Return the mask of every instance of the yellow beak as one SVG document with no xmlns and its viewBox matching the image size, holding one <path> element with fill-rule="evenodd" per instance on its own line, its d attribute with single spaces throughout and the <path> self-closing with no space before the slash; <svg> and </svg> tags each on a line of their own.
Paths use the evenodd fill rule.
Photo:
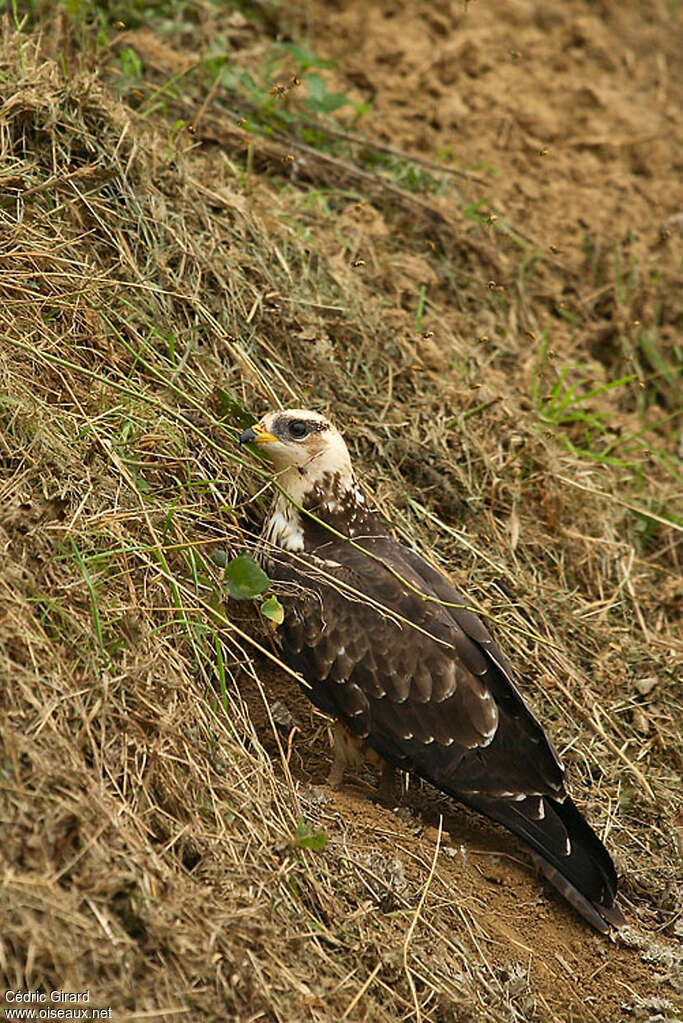
<svg viewBox="0 0 683 1023">
<path fill-rule="evenodd" d="M 240 445 L 253 443 L 256 444 L 262 444 L 272 442 L 280 442 L 279 438 L 265 429 L 261 424 L 257 423 L 243 432 L 240 438 Z"/>
</svg>

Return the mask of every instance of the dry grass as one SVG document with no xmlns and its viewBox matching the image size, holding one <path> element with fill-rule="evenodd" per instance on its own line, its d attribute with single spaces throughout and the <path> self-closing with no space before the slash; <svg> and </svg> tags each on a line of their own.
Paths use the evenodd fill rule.
<svg viewBox="0 0 683 1023">
<path fill-rule="evenodd" d="M 15 33 L 5 22 L 0 60 L 5 99 L 0 109 L 0 337 L 2 605 L 2 924 L 0 963 L 9 987 L 92 988 L 118 1019 L 482 1019 L 556 1018 L 523 971 L 494 970 L 474 916 L 453 909 L 429 859 L 403 877 L 352 841 L 325 797 L 289 774 L 294 734 L 271 719 L 266 689 L 279 671 L 262 630 L 242 604 L 222 606 L 220 573 L 208 555 L 218 546 L 236 555 L 250 545 L 270 480 L 234 447 L 244 412 L 290 403 L 324 406 L 343 422 L 360 468 L 397 530 L 454 572 L 503 638 L 531 699 L 572 767 L 574 790 L 616 854 L 630 919 L 664 939 L 681 927 L 675 822 L 680 827 L 680 530 L 673 518 L 677 487 L 670 428 L 654 429 L 655 461 L 638 449 L 627 454 L 639 471 L 580 458 L 539 417 L 532 394 L 539 361 L 521 332 L 508 334 L 508 353 L 519 343 L 520 373 L 512 384 L 505 360 L 465 329 L 490 277 L 489 248 L 475 233 L 446 252 L 463 284 L 459 305 L 443 300 L 441 260 L 417 250 L 420 232 L 434 230 L 446 246 L 437 204 L 422 223 L 379 187 L 359 199 L 336 186 L 323 189 L 244 170 L 232 121 L 223 130 L 236 140 L 232 153 L 170 133 L 162 116 L 143 118 L 114 99 L 103 73 L 88 66 L 65 76 L 37 36 Z M 542 319 L 546 279 L 538 287 L 481 308 L 475 334 L 493 333 L 499 320 Z M 630 435 L 655 420 L 619 391 L 595 399 Z M 244 692 L 259 692 L 272 759 Z M 416 324 L 420 284 L 439 284 Z M 305 847 L 318 828 L 331 838 L 323 852 Z M 511 267 L 515 249 L 503 239 L 494 259 Z M 390 895 L 394 911 L 377 910 Z"/>
</svg>

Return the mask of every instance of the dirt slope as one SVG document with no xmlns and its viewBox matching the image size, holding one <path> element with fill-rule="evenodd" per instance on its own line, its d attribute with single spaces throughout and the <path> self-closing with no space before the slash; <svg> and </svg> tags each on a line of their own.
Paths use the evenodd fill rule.
<svg viewBox="0 0 683 1023">
<path fill-rule="evenodd" d="M 677 1020 L 681 1018 L 681 534 L 682 280 L 680 12 L 676 3 L 344 3 L 140 6 L 32 6 L 24 23 L 3 20 L 0 50 L 0 544 L 0 863 L 0 968 L 7 990 L 80 991 L 118 1020 L 459 1021 Z M 247 417 L 277 403 L 316 405 L 341 420 L 361 476 L 398 533 L 443 565 L 487 615 L 570 770 L 572 794 L 614 854 L 630 929 L 614 942 L 593 933 L 538 879 L 511 837 L 413 784 L 396 807 L 377 806 L 371 773 L 335 793 L 328 788 L 329 730 L 282 667 L 254 603 L 229 601 L 213 553 L 249 550 L 269 499 L 269 477 L 236 447 Z"/>
</svg>

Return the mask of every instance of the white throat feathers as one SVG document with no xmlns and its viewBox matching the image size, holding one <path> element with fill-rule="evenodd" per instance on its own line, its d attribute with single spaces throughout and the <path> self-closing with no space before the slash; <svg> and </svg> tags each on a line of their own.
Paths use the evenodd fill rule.
<svg viewBox="0 0 683 1023">
<path fill-rule="evenodd" d="M 296 478 L 278 478 L 286 494 L 279 492 L 274 501 L 271 512 L 264 525 L 264 537 L 268 542 L 291 552 L 303 551 L 305 545 L 303 521 L 305 517 L 297 505 L 309 512 L 317 518 L 352 537 L 357 534 L 367 514 L 365 497 L 358 487 L 352 471 L 348 475 L 324 473 L 309 479 L 305 470 L 298 470 Z"/>
</svg>

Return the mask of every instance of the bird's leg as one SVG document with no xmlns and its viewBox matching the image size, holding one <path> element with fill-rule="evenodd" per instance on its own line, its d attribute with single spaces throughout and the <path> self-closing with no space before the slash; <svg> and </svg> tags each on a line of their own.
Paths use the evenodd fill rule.
<svg viewBox="0 0 683 1023">
<path fill-rule="evenodd" d="M 395 802 L 398 790 L 399 774 L 395 767 L 386 761 L 383 761 L 380 768 L 380 775 L 377 793 L 379 801 L 387 804 Z"/>
<path fill-rule="evenodd" d="M 346 770 L 350 768 L 357 770 L 362 766 L 362 741 L 351 735 L 346 727 L 340 722 L 336 721 L 333 726 L 334 744 L 334 753 L 332 766 L 327 781 L 331 787 L 337 789 L 341 786 Z"/>
<path fill-rule="evenodd" d="M 341 745 L 335 736 L 333 762 L 327 780 L 328 785 L 334 789 L 340 788 L 342 784 L 347 763 L 345 755 L 342 751 Z"/>
</svg>

